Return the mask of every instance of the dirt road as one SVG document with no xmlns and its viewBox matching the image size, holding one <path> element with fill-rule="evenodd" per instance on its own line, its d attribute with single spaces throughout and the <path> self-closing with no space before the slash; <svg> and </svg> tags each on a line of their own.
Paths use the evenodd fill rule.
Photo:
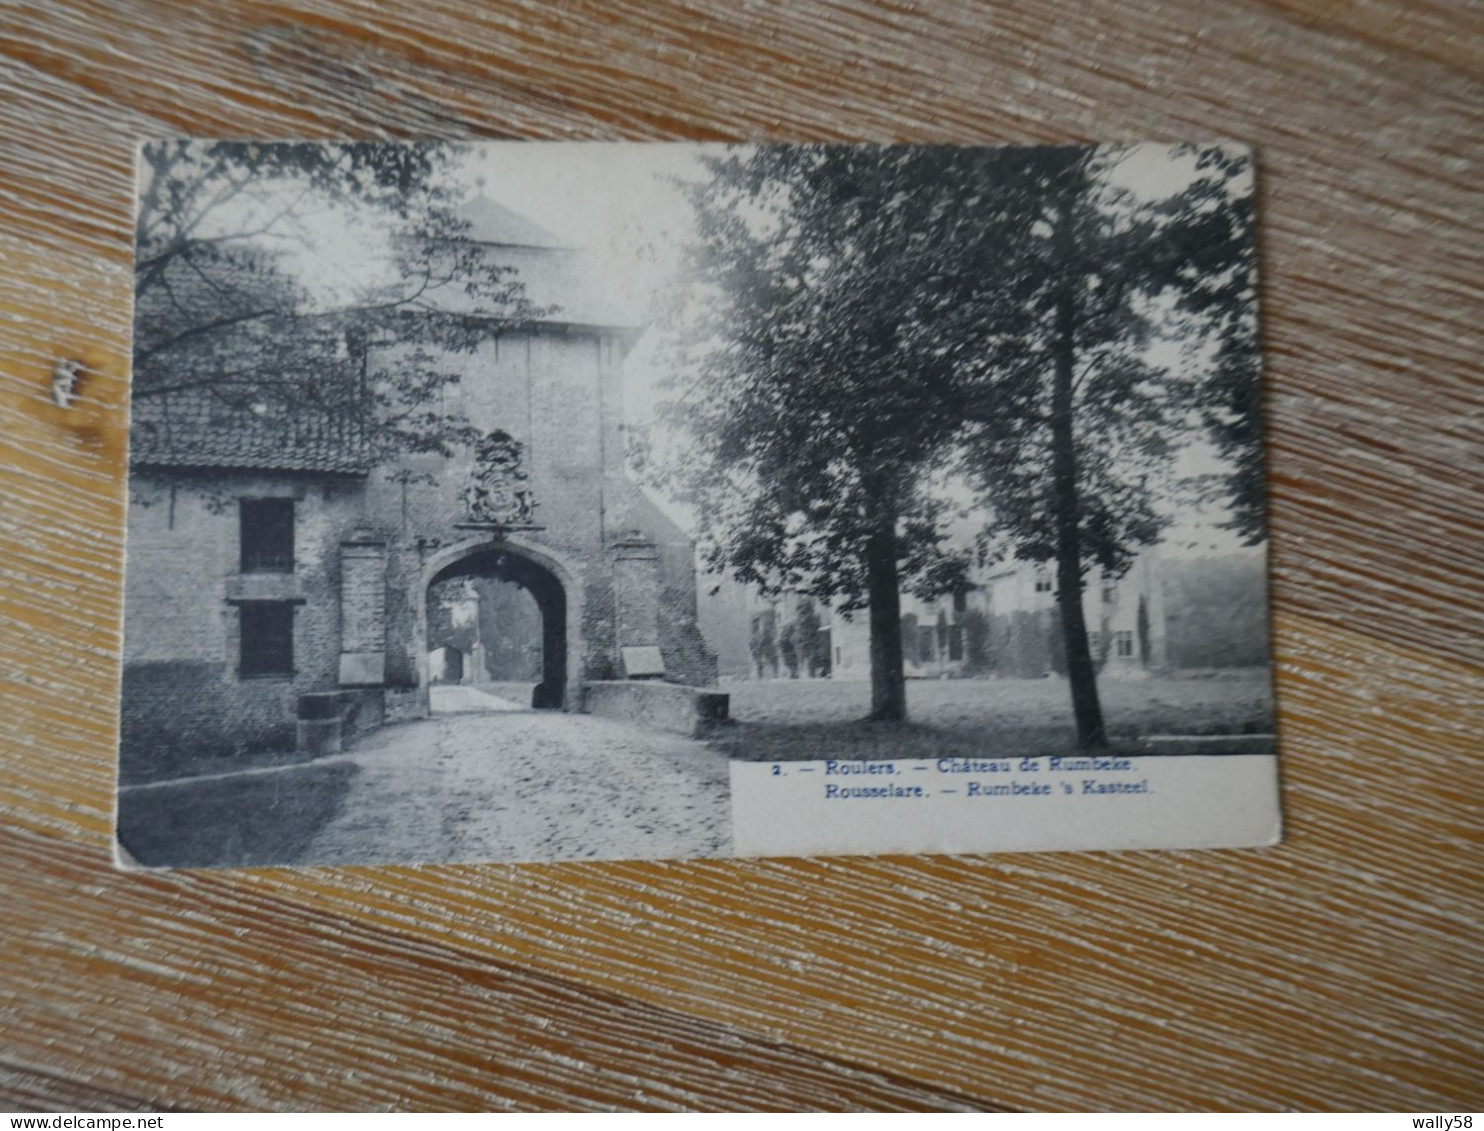
<svg viewBox="0 0 1484 1131">
<path fill-rule="evenodd" d="M 519 710 L 476 689 L 449 687 L 434 708 L 451 712 L 373 733 L 342 757 L 357 766 L 337 815 L 314 836 L 296 862 L 306 864 L 652 858 L 730 855 L 731 849 L 728 760 L 698 741 L 646 731 L 625 723 L 585 715 Z"/>
</svg>

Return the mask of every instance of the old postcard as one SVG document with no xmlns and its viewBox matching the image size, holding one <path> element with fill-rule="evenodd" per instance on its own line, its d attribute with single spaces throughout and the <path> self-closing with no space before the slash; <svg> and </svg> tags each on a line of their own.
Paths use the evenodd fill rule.
<svg viewBox="0 0 1484 1131">
<path fill-rule="evenodd" d="M 170 142 L 141 148 L 117 839 L 122 867 L 171 867 L 656 858 L 1269 845 L 1280 835 L 1267 602 L 1251 153 L 1219 144 L 1036 148 L 558 144 Z"/>
</svg>

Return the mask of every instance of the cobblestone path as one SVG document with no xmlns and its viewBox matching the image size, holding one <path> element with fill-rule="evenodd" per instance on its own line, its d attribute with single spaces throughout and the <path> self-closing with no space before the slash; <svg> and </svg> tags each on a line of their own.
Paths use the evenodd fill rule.
<svg viewBox="0 0 1484 1131">
<path fill-rule="evenodd" d="M 358 767 L 337 815 L 316 834 L 296 861 L 303 864 L 665 858 L 731 854 L 728 759 L 696 740 L 651 732 L 623 722 L 584 715 L 495 708 L 484 712 L 471 689 L 448 688 L 447 712 L 426 720 L 391 726 L 360 741 L 343 758 Z"/>
</svg>

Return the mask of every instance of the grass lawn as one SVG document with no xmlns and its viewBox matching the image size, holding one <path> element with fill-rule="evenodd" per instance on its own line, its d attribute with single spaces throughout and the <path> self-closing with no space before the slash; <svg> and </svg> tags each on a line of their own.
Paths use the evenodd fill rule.
<svg viewBox="0 0 1484 1131">
<path fill-rule="evenodd" d="M 731 695 L 730 714 L 736 725 L 718 730 L 708 741 L 735 759 L 763 762 L 837 758 L 1011 757 L 1069 753 L 1073 748 L 1074 728 L 1067 682 L 1059 677 L 1037 680 L 909 680 L 907 687 L 910 722 L 869 723 L 870 685 L 864 681 L 768 681 L 728 683 L 721 688 Z M 1110 738 L 1134 753 L 1139 738 L 1154 735 L 1252 735 L 1273 733 L 1273 714 L 1270 678 L 1265 668 L 1221 673 L 1211 677 L 1162 677 L 1139 681 L 1103 680 L 1099 690 Z"/>
<path fill-rule="evenodd" d="M 344 762 L 312 764 L 263 773 L 236 774 L 120 790 L 117 832 L 120 844 L 141 865 L 182 867 L 251 866 L 291 863 L 308 846 L 314 835 L 338 814 L 357 766 Z"/>
</svg>

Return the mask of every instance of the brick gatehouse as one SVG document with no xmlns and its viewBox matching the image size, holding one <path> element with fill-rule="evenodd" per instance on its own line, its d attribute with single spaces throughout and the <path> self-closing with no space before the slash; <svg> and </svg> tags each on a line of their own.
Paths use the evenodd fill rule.
<svg viewBox="0 0 1484 1131">
<path fill-rule="evenodd" d="M 260 406 L 231 406 L 198 392 L 135 403 L 127 552 L 121 761 L 125 777 L 165 774 L 199 758 L 292 746 L 298 697 L 307 691 L 344 690 L 351 729 L 428 711 L 430 588 L 453 577 L 490 578 L 524 587 L 540 610 L 538 707 L 576 709 L 585 681 L 624 678 L 624 648 L 658 646 L 667 680 L 701 686 L 715 683 L 715 661 L 697 630 L 693 544 L 627 476 L 621 411 L 623 361 L 641 331 L 611 314 L 584 271 L 583 254 L 483 196 L 464 206 L 471 237 L 517 271 L 535 305 L 555 312 L 515 329 L 496 322 L 476 350 L 440 359 L 461 376 L 447 394 L 486 439 L 449 457 L 422 454 L 374 466 L 362 437 L 306 414 L 276 420 Z"/>
</svg>

